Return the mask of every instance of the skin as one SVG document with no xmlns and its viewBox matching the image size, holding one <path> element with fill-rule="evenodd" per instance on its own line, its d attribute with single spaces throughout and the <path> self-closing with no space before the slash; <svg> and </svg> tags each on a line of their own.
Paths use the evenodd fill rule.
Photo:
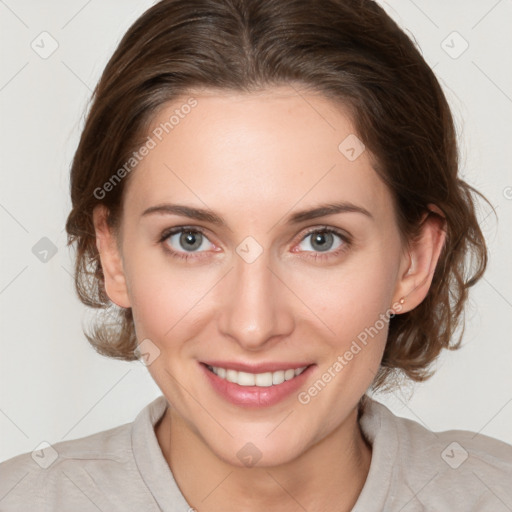
<svg viewBox="0 0 512 512">
<path fill-rule="evenodd" d="M 390 192 L 373 169 L 368 149 L 352 162 L 337 147 L 355 128 L 341 106 L 320 95 L 283 85 L 253 94 L 206 90 L 193 91 L 198 104 L 142 161 L 127 182 L 119 240 L 105 225 L 105 209 L 99 205 L 94 212 L 97 245 L 105 275 L 105 288 L 113 303 L 132 308 L 138 342 L 149 338 L 161 353 L 147 368 L 171 405 L 155 430 L 161 449 L 187 502 L 198 511 L 234 510 L 332 511 L 350 510 L 358 498 L 370 468 L 371 447 L 364 441 L 357 420 L 357 405 L 378 371 L 387 337 L 387 325 L 307 404 L 300 404 L 295 393 L 272 407 L 244 408 L 228 403 L 211 388 L 197 362 L 212 359 L 249 362 L 276 361 L 309 361 L 317 364 L 302 390 L 306 390 L 349 348 L 353 340 L 403 297 L 407 300 L 396 312 L 403 313 L 417 306 L 426 296 L 444 239 L 443 227 L 433 216 L 426 217 L 418 242 L 406 245 L 401 241 Z M 140 216 L 146 208 L 163 203 L 177 203 L 212 210 L 226 220 L 225 227 L 176 215 L 155 214 Z M 286 222 L 290 214 L 322 204 L 345 200 L 369 210 L 371 217 L 355 212 L 339 213 L 291 225 Z M 158 242 L 165 229 L 180 226 L 204 228 L 205 234 L 191 252 L 180 241 L 180 233 Z M 250 264 L 235 251 L 248 235 L 254 238 L 264 251 Z M 323 251 L 308 230 L 328 226 L 350 236 L 351 244 L 327 233 Z M 262 457 L 254 467 L 246 467 L 236 454 L 248 441 L 257 447 Z M 163 107 L 153 121 L 156 127 L 187 101 L 187 96 Z M 192 256 L 187 260 L 175 258 L 164 247 Z"/>
</svg>

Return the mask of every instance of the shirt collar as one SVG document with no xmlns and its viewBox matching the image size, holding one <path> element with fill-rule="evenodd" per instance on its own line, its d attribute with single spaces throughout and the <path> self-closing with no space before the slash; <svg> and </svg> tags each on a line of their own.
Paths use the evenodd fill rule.
<svg viewBox="0 0 512 512">
<path fill-rule="evenodd" d="M 165 396 L 161 395 L 145 407 L 138 415 L 133 424 L 131 439 L 134 458 L 142 478 L 162 512 L 182 512 L 190 507 L 178 487 L 159 445 L 154 429 L 155 425 L 165 412 L 168 406 Z M 359 421 L 362 432 L 372 446 L 372 454 L 369 472 L 365 484 L 351 512 L 364 512 L 385 504 L 390 491 L 393 469 L 397 457 L 398 445 L 398 438 L 392 412 L 385 405 L 366 396 L 363 410 Z"/>
</svg>

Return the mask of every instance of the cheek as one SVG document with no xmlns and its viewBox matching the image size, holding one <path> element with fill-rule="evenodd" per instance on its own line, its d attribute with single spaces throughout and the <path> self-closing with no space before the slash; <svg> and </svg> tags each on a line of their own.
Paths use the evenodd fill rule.
<svg viewBox="0 0 512 512">
<path fill-rule="evenodd" d="M 333 337 L 344 342 L 355 337 L 366 328 L 372 326 L 391 307 L 395 283 L 395 269 L 389 259 L 380 252 L 374 252 L 367 254 L 354 255 L 348 265 L 343 265 L 319 278 L 315 276 L 314 283 L 303 276 L 300 281 L 302 289 L 317 290 L 308 294 L 312 311 L 318 311 L 318 316 L 331 328 Z"/>
<path fill-rule="evenodd" d="M 336 423 L 346 409 L 356 405 L 349 400 L 357 399 L 365 392 L 377 373 L 386 344 L 396 275 L 394 252 L 379 248 L 371 251 L 362 251 L 337 269 L 327 273 L 319 279 L 301 279 L 302 286 L 317 292 L 308 296 L 310 307 L 329 328 L 321 327 L 325 334 L 322 338 L 323 343 L 319 348 L 319 366 L 318 377 L 320 381 L 310 389 L 305 390 L 305 399 L 316 403 L 316 407 L 325 408 L 325 415 L 330 418 L 325 427 L 332 426 L 329 421 Z M 316 401 L 317 394 L 323 397 Z"/>
<path fill-rule="evenodd" d="M 375 254 L 369 259 L 362 256 L 352 264 L 316 282 L 320 282 L 325 286 L 316 288 L 317 293 L 310 296 L 312 310 L 317 306 L 318 316 L 330 329 L 323 328 L 322 332 L 326 333 L 319 348 L 319 366 L 316 379 L 298 396 L 299 403 L 315 409 L 317 416 L 322 418 L 321 435 L 325 435 L 338 425 L 345 417 L 346 411 L 351 410 L 370 385 L 378 371 L 386 343 L 391 312 L 390 308 L 394 284 L 392 267 L 386 259 Z M 307 285 L 309 281 L 302 280 L 303 285 Z"/>
<path fill-rule="evenodd" d="M 178 265 L 162 252 L 159 255 L 157 250 L 147 250 L 132 251 L 130 260 L 126 262 L 126 268 L 130 283 L 129 290 L 138 341 L 147 338 L 155 341 L 162 350 L 167 350 L 171 348 L 170 341 L 190 337 L 189 326 L 199 327 L 204 305 L 204 298 L 215 282 L 213 277 Z"/>
</svg>

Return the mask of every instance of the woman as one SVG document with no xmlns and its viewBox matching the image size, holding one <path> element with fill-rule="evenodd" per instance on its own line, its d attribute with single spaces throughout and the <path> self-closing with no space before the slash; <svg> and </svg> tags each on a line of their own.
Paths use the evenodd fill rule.
<svg viewBox="0 0 512 512">
<path fill-rule="evenodd" d="M 15 457 L 1 464 L 2 510 L 245 510 L 320 511 L 511 510 L 512 446 L 495 439 L 465 431 L 431 432 L 415 422 L 400 418 L 367 395 L 371 391 L 397 388 L 400 374 L 419 382 L 431 376 L 429 368 L 444 348 L 458 348 L 460 341 L 453 338 L 469 289 L 486 270 L 487 249 L 473 209 L 476 191 L 458 177 L 457 147 L 451 114 L 440 85 L 414 45 L 381 8 L 371 1 L 163 0 L 151 8 L 129 29 L 107 66 L 98 85 L 71 171 L 72 210 L 67 220 L 68 242 L 76 244 L 76 285 L 80 299 L 90 307 L 120 307 L 119 323 L 113 326 L 100 323 L 86 336 L 100 354 L 126 360 L 141 359 L 164 394 L 141 411 L 134 423 Z"/>
</svg>

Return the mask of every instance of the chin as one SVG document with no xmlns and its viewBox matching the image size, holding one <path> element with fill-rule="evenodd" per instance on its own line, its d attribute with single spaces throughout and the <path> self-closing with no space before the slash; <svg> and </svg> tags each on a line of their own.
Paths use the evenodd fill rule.
<svg viewBox="0 0 512 512">
<path fill-rule="evenodd" d="M 242 468 L 268 468 L 286 464 L 301 456 L 306 447 L 302 450 L 298 440 L 291 436 L 286 432 L 282 432 L 280 436 L 276 436 L 273 440 L 264 437 L 268 434 L 257 436 L 244 435 L 242 436 L 235 436 L 229 443 L 224 443 L 220 446 L 210 445 L 210 450 L 219 458 L 230 465 Z"/>
</svg>

